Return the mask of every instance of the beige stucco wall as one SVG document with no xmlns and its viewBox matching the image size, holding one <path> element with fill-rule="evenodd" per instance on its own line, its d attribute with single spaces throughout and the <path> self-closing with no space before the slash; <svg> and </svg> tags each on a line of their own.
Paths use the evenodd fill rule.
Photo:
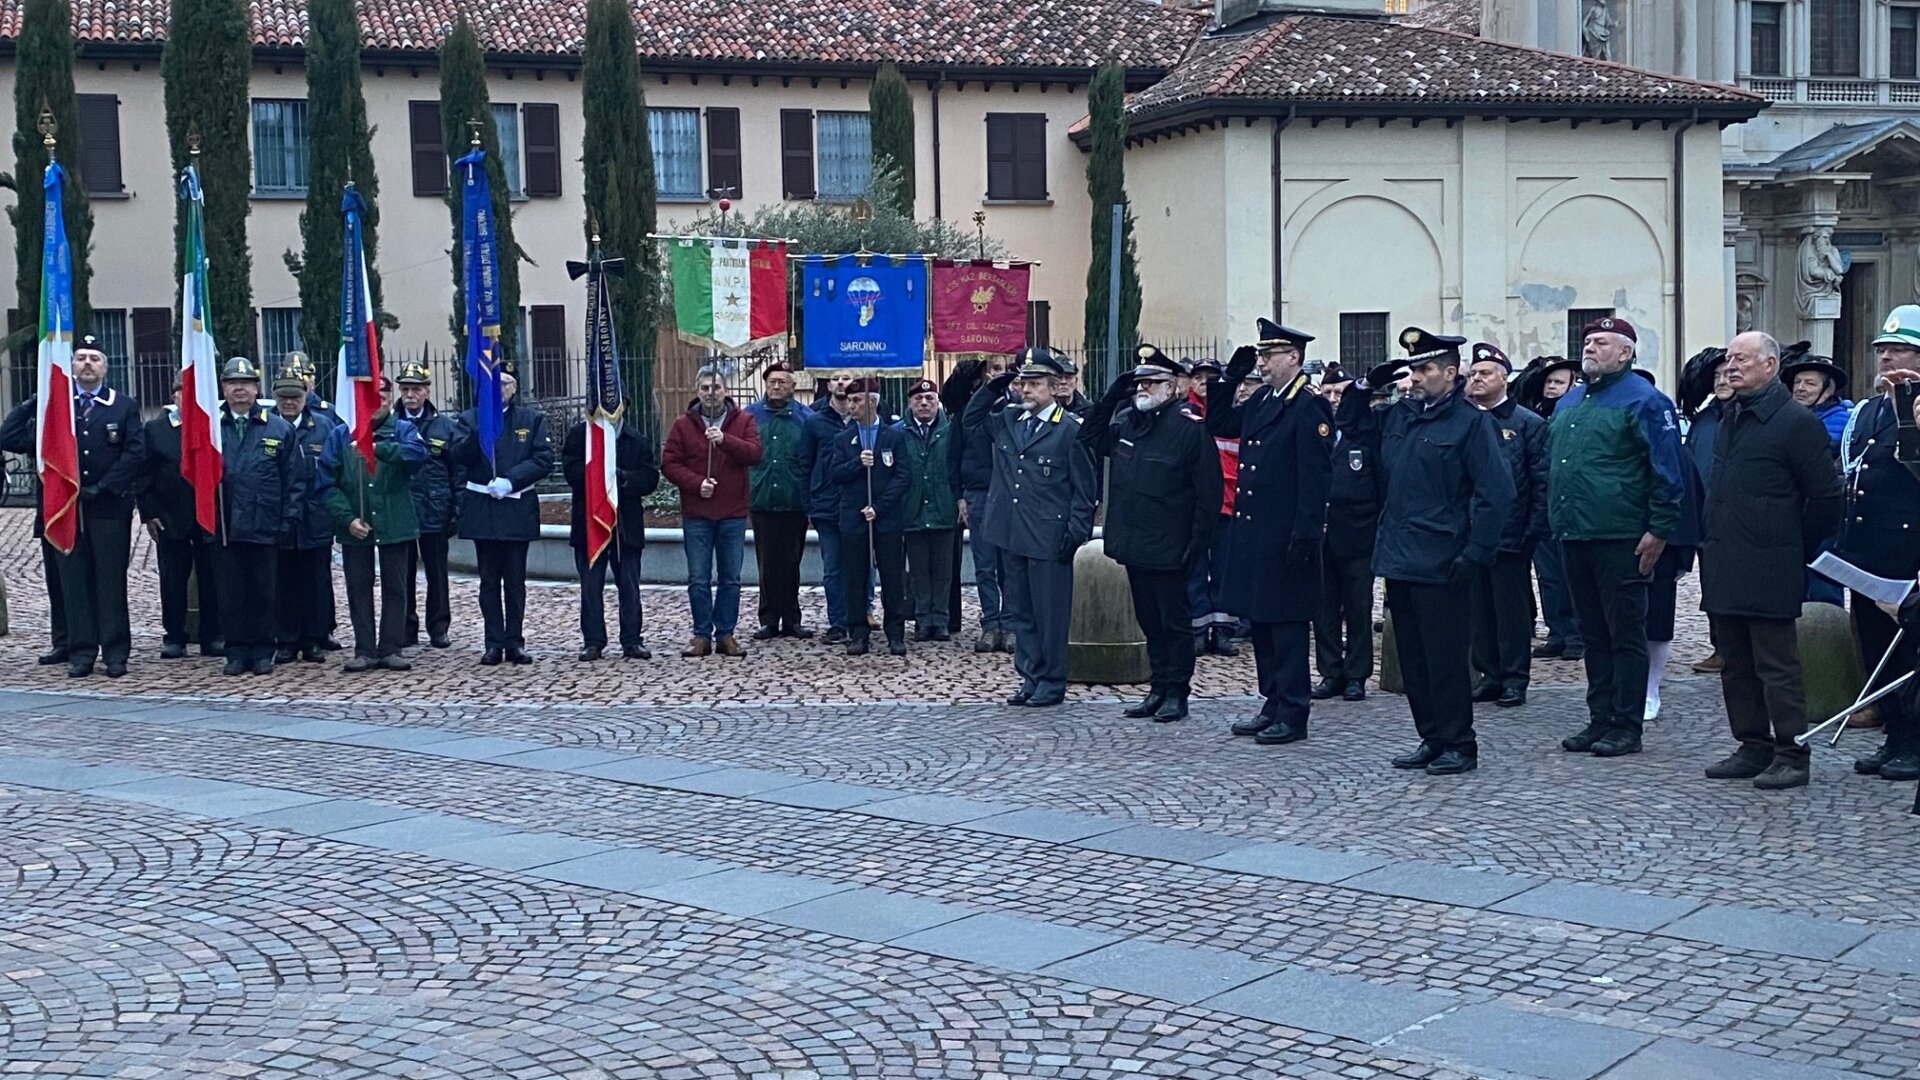
<svg viewBox="0 0 1920 1080">
<path fill-rule="evenodd" d="M 1392 332 L 1409 324 L 1498 343 L 1517 359 L 1564 350 L 1567 310 L 1611 306 L 1641 329 L 1642 353 L 1668 383 L 1673 364 L 1673 132 L 1653 126 L 1473 122 L 1312 127 L 1297 120 L 1282 133 L 1284 321 L 1318 335 L 1316 355 L 1337 358 L 1341 312 L 1386 312 Z M 1224 327 L 1234 341 L 1250 340 L 1251 318 L 1267 312 L 1272 281 L 1270 166 L 1271 129 L 1264 121 L 1161 140 L 1128 153 L 1129 183 L 1141 213 L 1142 278 L 1149 312 Z M 1725 339 L 1718 132 L 1709 125 L 1684 135 L 1686 198 L 1686 333 L 1688 351 Z M 1227 201 L 1215 208 L 1203 200 L 1218 189 Z"/>
<path fill-rule="evenodd" d="M 971 84 L 961 88 L 949 84 L 940 92 L 940 180 L 942 215 L 971 233 L 971 214 L 984 209 L 987 230 L 1019 258 L 1038 261 L 1031 298 L 1050 301 L 1055 339 L 1079 338 L 1088 253 L 1084 160 L 1066 133 L 1085 113 L 1085 88 Z M 159 66 L 157 61 L 82 65 L 75 70 L 78 91 L 118 95 L 126 199 L 95 201 L 93 304 L 100 308 L 170 307 L 174 303 L 173 197 Z M 388 340 L 407 350 L 448 345 L 447 320 L 452 302 L 449 216 L 440 198 L 412 195 L 406 104 L 439 96 L 435 68 L 369 64 L 363 81 L 381 180 L 380 258 L 386 309 L 402 323 Z M 564 260 L 580 256 L 583 207 L 578 150 L 583 133 L 580 83 L 563 72 L 490 71 L 493 102 L 559 104 L 563 168 L 561 197 L 522 200 L 515 207 L 516 239 L 535 265 L 521 268 L 522 305 L 565 304 L 569 310 L 568 341 L 582 336 L 582 291 L 564 272 Z M 868 84 L 835 80 L 728 78 L 647 77 L 648 104 L 669 107 L 737 107 L 741 112 L 743 195 L 738 208 L 747 211 L 781 199 L 779 112 L 784 108 L 866 111 Z M 1048 118 L 1050 199 L 1044 204 L 986 203 L 985 116 L 991 112 L 1045 113 Z M 256 307 L 297 307 L 299 287 L 280 256 L 299 247 L 301 200 L 254 198 L 249 225 Z M 934 216 L 933 107 L 927 86 L 915 83 L 919 216 Z M 296 64 L 259 65 L 250 90 L 255 98 L 305 97 L 304 70 Z M 661 203 L 658 213 L 663 229 L 711 208 L 710 203 Z M 13 261 L 0 265 L 0 296 L 13 292 Z M 0 64 L 0 97 L 11 98 L 11 62 Z M 11 137 L 12 111 L 0 112 L 0 137 Z M 0 220 L 0 235 L 11 245 L 10 227 Z"/>
</svg>

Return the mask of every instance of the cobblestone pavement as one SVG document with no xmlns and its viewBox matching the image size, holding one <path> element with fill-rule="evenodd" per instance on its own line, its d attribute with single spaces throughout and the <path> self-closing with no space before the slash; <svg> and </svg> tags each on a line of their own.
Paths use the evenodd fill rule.
<svg viewBox="0 0 1920 1080">
<path fill-rule="evenodd" d="M 1208 661 L 1208 692 L 1186 724 L 1125 721 L 1102 687 L 1055 711 L 1001 707 L 998 665 L 951 646 L 899 663 L 818 670 L 821 647 L 786 642 L 737 662 L 576 665 L 555 646 L 533 669 L 481 671 L 457 648 L 406 676 L 358 680 L 310 665 L 265 680 L 213 678 L 210 662 L 142 663 L 123 681 L 54 679 L 27 661 L 43 644 L 30 629 L 0 647 L 0 1075 L 308 1078 L 1278 1077 L 1575 1080 L 1822 1080 L 1920 1075 L 1920 848 L 1911 787 L 1854 776 L 1842 751 L 1819 750 L 1811 787 L 1772 794 L 1699 776 L 1728 746 L 1716 683 L 1680 676 L 1642 755 L 1608 762 L 1556 749 L 1583 713 L 1578 690 L 1551 668 L 1525 709 L 1480 712 L 1481 771 L 1445 780 L 1393 771 L 1384 761 L 1413 741 L 1402 698 L 1319 706 L 1309 741 L 1260 749 L 1224 730 L 1247 709 L 1245 660 Z M 38 617 L 37 564 L 9 545 L 3 564 L 18 630 Z M 543 589 L 536 609 L 560 621 L 571 596 Z"/>
</svg>

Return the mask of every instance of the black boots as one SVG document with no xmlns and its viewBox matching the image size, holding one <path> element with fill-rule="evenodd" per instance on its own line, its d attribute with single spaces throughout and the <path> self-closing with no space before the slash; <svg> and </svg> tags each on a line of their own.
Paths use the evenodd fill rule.
<svg viewBox="0 0 1920 1080">
<path fill-rule="evenodd" d="M 1154 716 L 1167 699 L 1167 693 L 1155 687 L 1140 703 L 1124 709 L 1123 714 L 1126 718 L 1139 719 Z"/>
<path fill-rule="evenodd" d="M 1154 722 L 1163 723 L 1176 721 L 1187 718 L 1189 714 L 1189 692 L 1184 690 L 1175 690 L 1167 694 L 1163 703 L 1152 716 Z"/>
</svg>

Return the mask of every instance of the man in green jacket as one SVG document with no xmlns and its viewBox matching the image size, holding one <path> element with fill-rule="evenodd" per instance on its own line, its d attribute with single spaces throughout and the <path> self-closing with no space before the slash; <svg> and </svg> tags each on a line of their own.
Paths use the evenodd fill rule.
<svg viewBox="0 0 1920 1080">
<path fill-rule="evenodd" d="M 904 433 L 910 484 L 904 506 L 908 585 L 917 641 L 950 641 L 949 610 L 958 514 L 958 496 L 953 487 L 950 470 L 951 418 L 941 409 L 939 386 L 924 377 L 909 388 L 909 416 L 895 426 Z"/>
<path fill-rule="evenodd" d="M 1548 514 L 1551 532 L 1563 546 L 1567 581 L 1586 651 L 1588 725 L 1562 741 L 1563 750 L 1612 757 L 1640 752 L 1649 658 L 1645 626 L 1651 573 L 1679 523 L 1683 495 L 1680 434 L 1673 404 L 1652 382 L 1632 375 L 1637 349 L 1637 332 L 1625 318 L 1604 317 L 1585 326 L 1582 368 L 1588 382 L 1570 388 L 1553 410 L 1549 440 Z"/>
<path fill-rule="evenodd" d="M 806 499 L 809 480 L 803 467 L 801 446 L 804 427 L 814 414 L 812 410 L 794 400 L 796 377 L 784 362 L 776 362 L 765 368 L 766 395 L 745 409 L 757 424 L 764 456 L 750 471 L 750 512 L 759 576 L 758 628 L 753 639 L 766 640 L 779 636 L 809 638 L 813 632 L 802 626 L 798 594 L 807 527 Z"/>
<path fill-rule="evenodd" d="M 411 669 L 411 662 L 401 655 L 409 597 L 409 554 L 420 533 L 411 488 L 411 474 L 429 459 L 426 444 L 412 424 L 393 415 L 393 383 L 382 376 L 382 406 L 371 419 L 374 462 L 367 462 L 348 425 L 337 425 L 326 441 L 320 467 L 325 504 L 334 522 L 342 551 L 355 655 L 342 667 L 345 672 L 363 672 L 382 667 L 398 671 Z M 373 594 L 376 557 L 381 591 L 377 638 Z"/>
</svg>

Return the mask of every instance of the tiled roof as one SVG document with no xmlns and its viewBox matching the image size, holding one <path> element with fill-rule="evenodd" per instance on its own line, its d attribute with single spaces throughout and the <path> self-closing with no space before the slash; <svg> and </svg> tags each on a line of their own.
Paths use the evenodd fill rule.
<svg viewBox="0 0 1920 1080">
<path fill-rule="evenodd" d="M 1403 25 L 1446 30 L 1471 36 L 1480 35 L 1482 5 L 1481 0 L 1431 0 L 1415 11 L 1396 19 Z"/>
<path fill-rule="evenodd" d="M 1238 32 L 1200 37 L 1169 76 L 1129 98 L 1128 110 L 1136 125 L 1157 116 L 1187 112 L 1201 102 L 1311 106 L 1372 113 L 1390 109 L 1400 114 L 1575 114 L 1587 110 L 1667 116 L 1698 107 L 1704 116 L 1748 118 L 1766 105 L 1763 98 L 1743 91 L 1598 61 L 1385 20 L 1293 14 Z"/>
<path fill-rule="evenodd" d="M 905 65 L 1037 69 L 1091 69 L 1109 52 L 1131 68 L 1168 68 L 1180 58 L 1208 17 L 1201 11 L 1167 8 L 1146 0 L 639 0 L 635 6 L 638 43 L 643 59 L 734 64 L 865 66 L 891 61 Z M 491 53 L 564 56 L 578 53 L 584 33 L 584 0 L 358 0 L 366 46 L 371 50 L 434 51 L 463 11 Z M 165 39 L 168 0 L 74 0 L 76 33 L 84 42 L 157 43 Z M 295 48 L 303 45 L 308 24 L 301 0 L 250 0 L 257 46 Z M 21 0 L 0 0 L 0 42 L 18 38 Z"/>
</svg>

